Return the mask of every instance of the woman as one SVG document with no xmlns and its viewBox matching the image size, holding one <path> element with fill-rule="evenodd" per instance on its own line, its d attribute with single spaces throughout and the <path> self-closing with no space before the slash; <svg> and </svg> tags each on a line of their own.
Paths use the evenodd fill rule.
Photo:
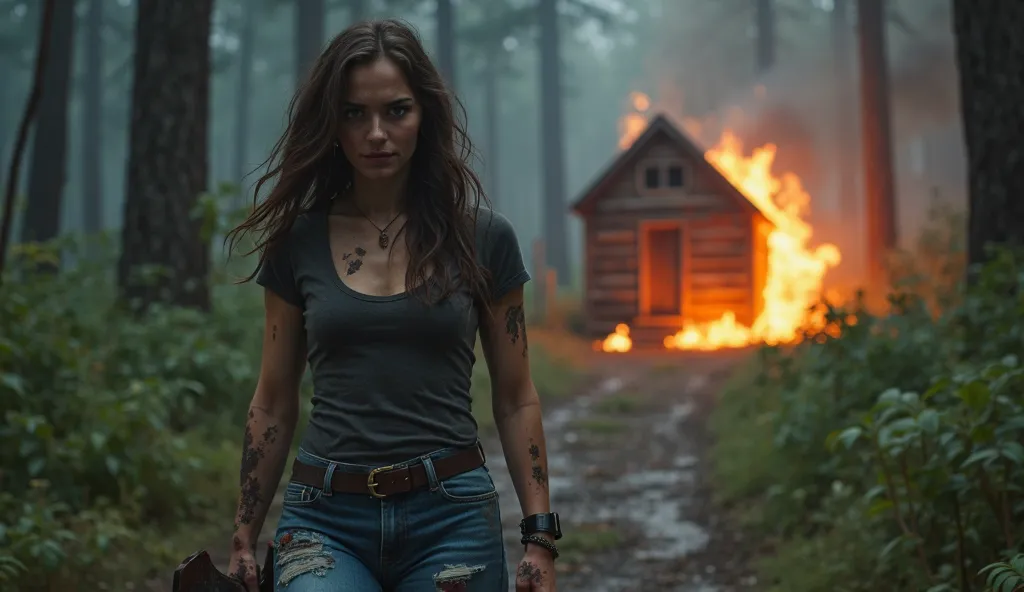
<svg viewBox="0 0 1024 592">
<path fill-rule="evenodd" d="M 549 513 L 546 456 L 539 401 L 529 373 L 522 286 L 529 279 L 513 229 L 504 217 L 478 206 L 481 184 L 463 160 L 470 143 L 453 114 L 452 99 L 414 32 L 401 22 L 391 20 L 353 25 L 330 42 L 291 104 L 288 127 L 271 156 L 272 167 L 255 188 L 274 180 L 270 194 L 230 236 L 232 246 L 245 232 L 258 232 L 259 264 L 252 276 L 265 288 L 265 333 L 260 374 L 245 428 L 240 494 L 230 570 L 256 592 L 254 546 L 285 467 L 299 412 L 299 384 L 308 358 L 314 382 L 313 408 L 283 497 L 283 512 L 275 537 L 275 589 L 295 592 L 340 591 L 506 590 L 508 578 L 496 492 L 484 462 L 471 409 L 470 384 L 478 328 L 491 379 L 494 413 L 501 443 L 522 509 L 525 555 L 516 571 L 516 590 L 555 590 L 557 515 Z"/>
</svg>

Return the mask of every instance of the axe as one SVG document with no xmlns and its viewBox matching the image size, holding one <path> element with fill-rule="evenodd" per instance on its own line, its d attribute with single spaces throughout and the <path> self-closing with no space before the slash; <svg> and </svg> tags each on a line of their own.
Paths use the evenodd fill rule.
<svg viewBox="0 0 1024 592">
<path fill-rule="evenodd" d="M 187 557 L 175 570 L 173 577 L 172 592 L 245 592 L 245 588 L 242 582 L 219 571 L 214 564 L 205 550 L 201 550 Z M 268 544 L 264 565 L 258 575 L 260 592 L 274 592 L 274 567 L 273 548 L 272 544 Z"/>
</svg>

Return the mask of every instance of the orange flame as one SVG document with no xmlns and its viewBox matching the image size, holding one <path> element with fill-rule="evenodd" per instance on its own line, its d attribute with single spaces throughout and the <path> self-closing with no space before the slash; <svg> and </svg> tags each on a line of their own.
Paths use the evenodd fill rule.
<svg viewBox="0 0 1024 592">
<path fill-rule="evenodd" d="M 603 341 L 599 341 L 595 343 L 595 349 L 610 353 L 623 353 L 632 350 L 632 340 L 629 335 L 630 330 L 627 324 L 621 323 L 616 326 L 615 331 L 607 336 Z"/>
<path fill-rule="evenodd" d="M 795 341 L 803 327 L 823 325 L 823 318 L 810 318 L 808 310 L 820 297 L 824 275 L 828 269 L 839 264 L 841 257 L 838 248 L 829 243 L 812 249 L 808 244 L 813 232 L 803 217 L 807 214 L 811 199 L 796 175 L 787 173 L 777 176 L 771 171 L 777 148 L 771 143 L 756 149 L 749 155 L 744 155 L 741 141 L 731 131 L 725 131 L 714 147 L 706 151 L 705 158 L 752 202 L 775 226 L 768 236 L 768 264 L 763 296 L 764 308 L 750 328 L 739 323 L 731 310 L 714 322 L 697 324 L 687 322 L 678 332 L 664 338 L 664 347 L 671 349 L 702 350 L 742 347 L 758 343 L 777 344 Z M 633 93 L 630 100 L 635 110 L 622 118 L 620 146 L 627 149 L 646 127 L 650 99 L 641 93 Z M 684 126 L 688 131 L 699 130 L 699 125 L 685 119 Z M 618 328 L 608 339 L 621 333 Z"/>
</svg>

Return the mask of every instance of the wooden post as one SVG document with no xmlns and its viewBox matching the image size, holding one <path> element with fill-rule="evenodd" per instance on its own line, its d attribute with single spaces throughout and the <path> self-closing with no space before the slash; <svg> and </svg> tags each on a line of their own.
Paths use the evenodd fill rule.
<svg viewBox="0 0 1024 592">
<path fill-rule="evenodd" d="M 533 296 L 532 308 L 534 317 L 538 322 L 542 322 L 546 319 L 547 311 L 545 306 L 546 300 L 547 265 L 544 240 L 542 238 L 534 239 L 532 246 L 533 288 L 532 292 Z"/>
<path fill-rule="evenodd" d="M 549 328 L 554 328 L 560 326 L 561 321 L 561 317 L 557 299 L 558 288 L 557 277 L 557 270 L 553 268 L 547 268 L 544 285 L 545 290 L 544 295 L 546 316 L 545 323 Z"/>
</svg>

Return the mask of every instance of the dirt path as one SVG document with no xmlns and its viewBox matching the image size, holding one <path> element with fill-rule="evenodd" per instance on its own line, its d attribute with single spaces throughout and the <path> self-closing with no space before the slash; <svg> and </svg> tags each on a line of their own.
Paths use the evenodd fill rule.
<svg viewBox="0 0 1024 592">
<path fill-rule="evenodd" d="M 559 543 L 564 555 L 559 561 L 559 592 L 667 591 L 714 592 L 757 589 L 756 581 L 744 568 L 739 537 L 713 512 L 704 466 L 708 441 L 704 424 L 714 395 L 738 358 L 734 355 L 672 356 L 656 353 L 601 360 L 603 377 L 587 393 L 545 411 L 552 504 L 562 517 L 566 537 Z M 511 571 L 522 555 L 518 530 L 520 509 L 497 441 L 486 442 L 493 477 L 499 489 Z"/>
</svg>

